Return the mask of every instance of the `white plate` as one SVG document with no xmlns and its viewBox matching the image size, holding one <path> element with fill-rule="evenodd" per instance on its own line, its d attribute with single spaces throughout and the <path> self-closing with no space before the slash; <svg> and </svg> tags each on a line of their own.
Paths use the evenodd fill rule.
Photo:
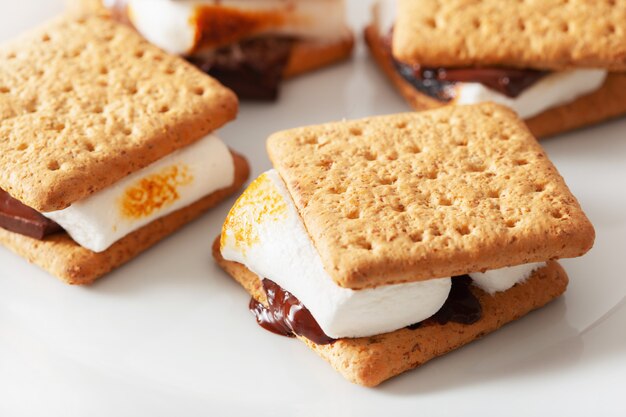
<svg viewBox="0 0 626 417">
<path fill-rule="evenodd" d="M 211 262 L 210 247 L 233 198 L 121 269 L 88 288 L 68 287 L 0 247 L 0 416 L 123 416 L 278 415 L 293 416 L 446 415 L 519 416 L 540 415 L 626 415 L 623 393 L 626 381 L 626 280 L 623 275 L 626 244 L 626 119 L 545 141 L 549 153 L 597 228 L 597 245 L 586 257 L 563 262 L 572 280 L 567 294 L 561 299 L 490 336 L 371 390 L 348 383 L 301 343 L 260 330 L 247 309 L 248 295 Z M 231 146 L 247 155 L 256 174 L 270 167 L 263 142 L 272 131 L 299 125 L 403 111 L 408 109 L 378 72 L 361 45 L 354 61 L 287 83 L 278 104 L 243 104 L 238 120 L 221 132 Z M 61 10 L 62 0 L 0 0 L 0 39 L 5 39 Z M 367 19 L 369 2 L 355 0 L 350 3 L 352 24 L 359 29 Z"/>
</svg>

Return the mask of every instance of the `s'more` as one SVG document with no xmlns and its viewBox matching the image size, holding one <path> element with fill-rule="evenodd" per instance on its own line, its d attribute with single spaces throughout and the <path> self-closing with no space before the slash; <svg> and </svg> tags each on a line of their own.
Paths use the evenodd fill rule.
<svg viewBox="0 0 626 417">
<path fill-rule="evenodd" d="M 147 39 L 170 53 L 182 56 L 235 91 L 241 99 L 273 100 L 277 98 L 282 80 L 318 69 L 348 58 L 353 48 L 354 38 L 346 23 L 344 0 L 196 0 L 190 1 L 168 0 L 69 0 L 71 10 L 79 13 L 104 11 L 116 19 L 130 24 Z"/>
<path fill-rule="evenodd" d="M 127 27 L 102 17 L 74 18 L 65 16 L 57 19 L 0 47 L 0 243 L 70 284 L 87 284 L 133 258 L 239 189 L 248 176 L 248 163 L 231 151 L 213 132 L 236 116 L 238 101 L 233 93 L 180 58 L 166 54 Z"/>
<path fill-rule="evenodd" d="M 503 2 L 499 0 L 380 0 L 375 4 L 373 21 L 364 32 L 373 56 L 386 75 L 413 108 L 421 110 L 456 104 L 470 104 L 487 101 L 497 102 L 511 107 L 524 119 L 535 136 L 541 138 L 594 124 L 626 113 L 626 1 L 552 0 L 536 0 Z"/>
<path fill-rule="evenodd" d="M 487 103 L 311 126 L 277 133 L 269 138 L 267 148 L 274 167 L 256 179 L 233 206 L 212 249 L 218 264 L 252 295 L 250 307 L 260 325 L 276 333 L 299 338 L 350 381 L 370 387 L 483 336 L 557 298 L 567 289 L 568 277 L 556 259 L 582 256 L 592 247 L 595 231 L 564 181 L 528 129 L 512 110 L 500 105 Z"/>
</svg>

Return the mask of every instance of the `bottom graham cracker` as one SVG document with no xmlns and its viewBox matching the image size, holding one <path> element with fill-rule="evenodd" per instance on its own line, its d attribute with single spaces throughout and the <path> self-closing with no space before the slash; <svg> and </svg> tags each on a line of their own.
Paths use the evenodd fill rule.
<svg viewBox="0 0 626 417">
<path fill-rule="evenodd" d="M 426 321 L 417 329 L 404 328 L 393 332 L 362 338 L 344 338 L 328 345 L 318 345 L 303 337 L 298 337 L 349 381 L 364 386 L 373 387 L 388 379 L 419 366 L 428 361 L 480 338 L 546 304 L 560 296 L 566 289 L 569 280 L 562 267 L 556 261 L 549 261 L 547 266 L 536 271 L 528 280 L 506 291 L 490 295 L 476 287 L 472 287 L 473 294 L 480 300 L 483 312 L 482 318 L 475 323 L 469 325 L 450 322 L 443 325 L 437 323 Z M 223 259 L 220 252 L 218 237 L 213 245 L 213 255 L 218 264 L 256 299 L 261 302 L 265 303 L 265 295 L 259 277 L 241 264 Z"/>
</svg>

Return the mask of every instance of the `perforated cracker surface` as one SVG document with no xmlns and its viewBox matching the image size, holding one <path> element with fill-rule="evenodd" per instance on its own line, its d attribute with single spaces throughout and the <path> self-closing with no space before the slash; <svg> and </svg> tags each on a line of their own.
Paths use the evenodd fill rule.
<svg viewBox="0 0 626 417">
<path fill-rule="evenodd" d="M 395 25 L 393 47 L 395 56 L 402 61 L 431 66 L 486 66 L 491 65 L 556 69 L 575 67 L 597 67 L 626 71 L 626 0 L 403 0 L 399 0 L 398 17 Z"/>
<path fill-rule="evenodd" d="M 91 194 L 144 167 L 177 149 L 196 141 L 236 116 L 237 100 L 233 93 L 180 58 L 170 56 L 148 43 L 130 29 L 100 17 L 75 18 L 65 17 L 56 20 L 0 48 L 0 187 L 27 205 L 44 212 L 61 209 Z"/>
<path fill-rule="evenodd" d="M 327 271 L 339 285 L 355 289 L 455 275 L 531 262 L 581 255 L 591 247 L 594 239 L 593 228 L 555 168 L 522 122 L 508 108 L 489 103 L 481 105 L 450 107 L 418 113 L 410 113 L 308 127 L 278 133 L 269 138 L 268 149 L 273 163 L 285 181 Z"/>
</svg>

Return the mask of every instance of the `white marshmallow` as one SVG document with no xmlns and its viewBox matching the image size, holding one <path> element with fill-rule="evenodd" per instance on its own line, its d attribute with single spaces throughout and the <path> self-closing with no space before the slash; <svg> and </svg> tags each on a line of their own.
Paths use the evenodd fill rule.
<svg viewBox="0 0 626 417">
<path fill-rule="evenodd" d="M 195 202 L 219 189 L 230 186 L 234 180 L 234 163 L 229 150 L 219 138 L 212 134 L 163 158 L 89 197 L 75 203 L 65 209 L 42 214 L 61 225 L 77 244 L 95 252 L 102 252 L 118 240 L 147 224 Z M 128 197 L 130 190 L 136 190 L 134 196 L 142 198 L 139 204 L 130 207 L 149 208 L 140 214 L 131 210 L 131 216 L 128 210 Z M 146 187 L 141 185 L 143 181 L 150 181 L 157 186 L 166 185 L 165 192 L 155 194 L 152 200 L 148 196 Z"/>
<path fill-rule="evenodd" d="M 469 274 L 472 279 L 474 284 L 484 291 L 490 294 L 505 291 L 511 288 L 515 285 L 523 282 L 531 276 L 533 272 L 546 266 L 545 262 L 533 263 L 487 271 L 483 273 L 477 272 Z"/>
<path fill-rule="evenodd" d="M 196 8 L 203 5 L 210 5 L 250 12 L 258 11 L 273 12 L 284 17 L 275 23 L 251 30 L 247 37 L 262 35 L 283 35 L 331 41 L 345 37 L 345 6 L 343 0 L 301 0 L 286 2 L 282 0 L 211 0 L 190 0 L 184 1 L 162 0 L 128 0 L 128 7 L 130 20 L 138 31 L 147 39 L 168 52 L 175 54 L 187 54 L 194 50 L 197 30 L 193 23 Z"/>
<path fill-rule="evenodd" d="M 479 83 L 456 83 L 457 97 L 454 104 L 471 104 L 489 101 L 505 105 L 516 111 L 521 118 L 528 119 L 546 110 L 572 101 L 579 97 L 597 90 L 601 87 L 607 75 L 607 71 L 602 69 L 580 69 L 550 73 L 523 91 L 519 96 L 512 98 L 491 89 Z"/>
<path fill-rule="evenodd" d="M 394 285 L 356 291 L 338 286 L 324 269 L 320 257 L 311 240 L 292 200 L 276 170 L 270 170 L 261 176 L 240 198 L 229 214 L 229 219 L 236 218 L 237 226 L 233 227 L 228 219 L 225 223 L 221 253 L 225 259 L 241 263 L 260 277 L 268 278 L 296 296 L 309 310 L 324 332 L 332 338 L 370 336 L 395 330 L 426 319 L 438 311 L 446 300 L 451 286 L 451 280 L 446 278 Z M 248 240 L 243 243 L 236 227 L 243 227 L 249 232 L 243 234 Z M 267 216 L 259 216 L 259 213 L 274 213 Z M 252 194 L 261 190 L 261 194 Z"/>
</svg>

